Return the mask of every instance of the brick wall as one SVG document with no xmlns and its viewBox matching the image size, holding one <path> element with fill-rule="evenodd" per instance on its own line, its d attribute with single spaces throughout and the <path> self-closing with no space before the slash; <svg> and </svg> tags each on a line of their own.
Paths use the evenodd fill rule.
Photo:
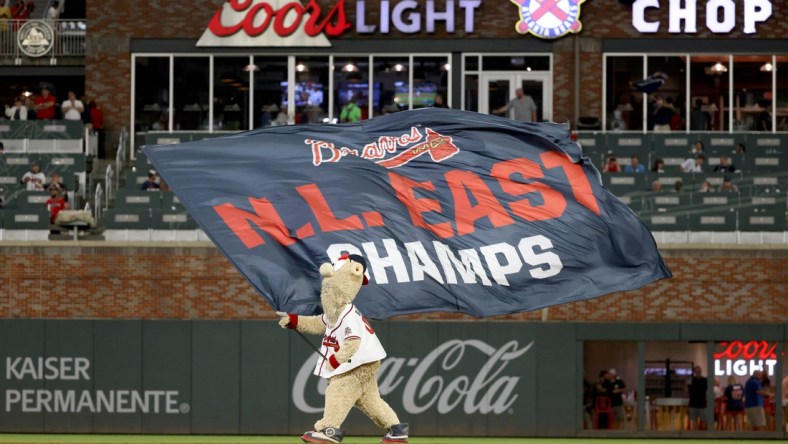
<svg viewBox="0 0 788 444">
<path fill-rule="evenodd" d="M 118 129 L 129 125 L 130 75 L 130 59 L 129 46 L 131 39 L 161 38 L 197 40 L 224 0 L 105 0 L 88 4 L 87 12 L 89 27 L 86 54 L 86 93 L 103 105 L 110 143 L 115 143 Z M 642 36 L 631 25 L 631 8 L 613 0 L 586 0 L 581 7 L 581 65 L 575 68 L 573 61 L 573 45 L 555 45 L 555 74 L 554 121 L 573 120 L 574 103 L 564 88 L 568 87 L 573 95 L 573 73 L 578 69 L 583 75 L 581 105 L 582 115 L 602 115 L 601 86 L 602 61 L 600 39 L 609 38 L 668 38 L 680 40 L 675 51 L 690 51 L 692 38 L 734 39 L 781 38 L 788 36 L 788 11 L 783 0 L 772 0 L 773 14 L 767 22 L 759 25 L 757 35 L 743 34 L 743 8 L 738 0 L 736 28 L 727 36 L 712 35 L 706 28 L 705 0 L 698 2 L 698 32 L 694 35 L 672 35 L 666 32 L 669 0 L 661 0 L 662 8 L 658 10 L 649 9 L 645 19 L 649 21 L 661 20 L 660 33 Z M 403 34 L 394 31 L 389 35 L 363 35 L 363 39 L 471 38 L 475 39 L 518 38 L 533 40 L 533 36 L 519 36 L 515 31 L 518 9 L 511 1 L 485 0 L 475 13 L 475 33 L 464 36 L 464 15 L 457 6 L 457 32 L 449 36 L 440 23 L 435 33 Z M 367 0 L 366 24 L 373 24 L 379 21 L 381 3 Z M 356 24 L 356 0 L 345 0 L 348 20 Z M 340 0 L 317 0 L 325 13 Z M 338 39 L 359 39 L 358 35 L 352 30 Z M 445 0 L 436 0 L 436 11 L 445 10 Z M 251 52 L 265 52 L 264 47 Z M 511 48 L 514 53 L 524 48 Z"/>
<path fill-rule="evenodd" d="M 209 244 L 195 244 L 163 247 L 81 242 L 79 246 L 62 246 L 44 242 L 31 244 L 7 242 L 0 244 L 0 261 L 5 271 L 0 278 L 0 318 L 16 318 L 195 319 L 274 319 L 273 312 L 216 248 Z M 759 249 L 683 249 L 663 248 L 663 254 L 675 278 L 658 282 L 636 291 L 614 294 L 590 300 L 550 307 L 548 320 L 565 321 L 706 322 L 785 322 L 788 318 L 788 249 L 782 247 Z M 445 313 L 434 313 L 408 317 L 412 319 L 474 319 L 468 316 Z M 496 317 L 508 320 L 540 320 L 543 314 L 539 311 Z"/>
</svg>

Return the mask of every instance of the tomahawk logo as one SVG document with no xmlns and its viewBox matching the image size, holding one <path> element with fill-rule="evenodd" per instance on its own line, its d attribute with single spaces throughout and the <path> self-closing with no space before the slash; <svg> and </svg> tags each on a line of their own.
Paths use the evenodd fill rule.
<svg viewBox="0 0 788 444">
<path fill-rule="evenodd" d="M 311 145 L 313 156 L 313 165 L 318 166 L 323 163 L 337 162 L 346 156 L 350 155 L 376 161 L 376 163 L 388 169 L 400 167 L 424 155 L 429 155 L 432 161 L 439 162 L 447 160 L 461 151 L 453 142 L 452 137 L 441 134 L 429 128 L 424 128 L 424 132 L 416 127 L 412 127 L 410 132 L 397 136 L 382 136 L 377 140 L 366 145 L 361 150 L 345 147 L 337 147 L 334 143 L 318 140 L 306 139 L 305 144 Z M 384 159 L 387 155 L 397 153 L 394 157 Z M 401 148 L 406 148 L 398 153 Z"/>
<path fill-rule="evenodd" d="M 516 32 L 523 34 L 530 33 L 540 38 L 551 39 L 559 38 L 569 33 L 579 33 L 583 27 L 579 20 L 580 6 L 585 0 L 511 0 L 519 9 L 520 20 L 516 24 Z"/>
</svg>

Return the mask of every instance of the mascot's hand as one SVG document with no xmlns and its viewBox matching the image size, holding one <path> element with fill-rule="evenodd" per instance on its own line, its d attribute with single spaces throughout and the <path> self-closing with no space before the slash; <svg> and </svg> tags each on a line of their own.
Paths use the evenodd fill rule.
<svg viewBox="0 0 788 444">
<path fill-rule="evenodd" d="M 297 328 L 298 319 L 298 315 L 293 314 L 289 314 L 285 312 L 276 312 L 276 315 L 280 317 L 279 324 L 282 328 L 293 329 Z"/>
</svg>

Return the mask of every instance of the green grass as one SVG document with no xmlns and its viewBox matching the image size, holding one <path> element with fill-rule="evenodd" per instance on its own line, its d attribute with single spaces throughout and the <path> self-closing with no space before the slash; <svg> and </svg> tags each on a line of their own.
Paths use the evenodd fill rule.
<svg viewBox="0 0 788 444">
<path fill-rule="evenodd" d="M 303 442 L 296 436 L 227 436 L 179 435 L 70 435 L 48 434 L 0 434 L 0 443 L 29 444 L 96 444 L 100 443 L 115 444 L 225 444 L 233 443 L 244 444 L 295 444 Z M 410 444 L 639 444 L 648 439 L 632 439 L 558 438 L 554 439 L 538 438 L 446 438 L 414 437 L 410 439 Z M 371 444 L 380 442 L 380 437 L 355 437 L 347 436 L 342 444 Z M 695 444 L 714 442 L 709 440 L 663 439 L 664 444 Z M 727 440 L 723 442 L 742 444 L 763 444 L 764 440 Z"/>
</svg>

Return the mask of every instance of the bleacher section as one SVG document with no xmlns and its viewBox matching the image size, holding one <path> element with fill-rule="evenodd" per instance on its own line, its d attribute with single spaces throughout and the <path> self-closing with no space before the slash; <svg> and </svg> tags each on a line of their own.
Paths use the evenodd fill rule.
<svg viewBox="0 0 788 444">
<path fill-rule="evenodd" d="M 603 185 L 636 212 L 653 232 L 659 232 L 658 241 L 708 242 L 713 240 L 730 242 L 761 241 L 784 243 L 788 241 L 786 219 L 788 183 L 788 134 L 765 134 L 753 133 L 719 134 L 711 133 L 689 134 L 680 133 L 656 134 L 623 133 L 616 134 L 580 133 L 577 137 L 585 156 L 600 166 L 608 154 L 615 154 L 623 166 L 634 153 L 642 163 L 651 167 L 658 158 L 665 162 L 664 173 L 603 173 Z M 681 173 L 680 163 L 692 155 L 690 150 L 697 140 L 704 142 L 706 162 L 703 167 L 704 173 Z M 734 173 L 713 173 L 721 155 L 727 156 L 737 169 Z M 718 191 L 727 175 L 735 186 L 735 190 L 724 192 Z M 705 181 L 710 182 L 713 192 L 700 192 Z M 746 153 L 737 153 L 736 148 L 740 142 L 746 147 Z M 660 191 L 653 191 L 652 185 L 657 180 L 662 186 Z M 682 181 L 681 191 L 674 191 L 676 181 Z M 727 236 L 722 233 L 736 233 Z"/>
</svg>

